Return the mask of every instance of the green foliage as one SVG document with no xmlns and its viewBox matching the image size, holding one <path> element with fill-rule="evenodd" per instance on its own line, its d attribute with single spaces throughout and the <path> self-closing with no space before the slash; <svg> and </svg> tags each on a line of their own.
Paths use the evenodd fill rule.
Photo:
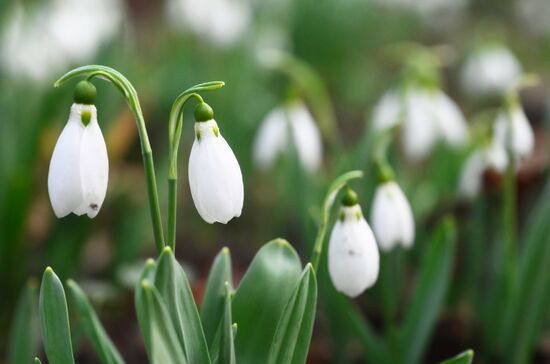
<svg viewBox="0 0 550 364">
<path fill-rule="evenodd" d="M 473 360 L 474 354 L 475 353 L 471 350 L 466 350 L 468 351 L 463 352 L 452 358 L 446 360 L 440 363 L 441 364 L 471 364 Z"/>
<path fill-rule="evenodd" d="M 37 304 L 38 300 L 37 293 L 37 282 L 30 280 L 24 288 L 18 300 L 9 338 L 8 355 L 8 359 L 9 363 L 18 364 L 30 363 L 33 359 L 38 346 L 38 319 Z"/>
</svg>

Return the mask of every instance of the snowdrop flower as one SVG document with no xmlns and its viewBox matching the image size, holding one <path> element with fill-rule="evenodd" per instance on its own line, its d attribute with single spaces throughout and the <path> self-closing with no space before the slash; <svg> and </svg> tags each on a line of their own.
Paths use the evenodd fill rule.
<svg viewBox="0 0 550 364">
<path fill-rule="evenodd" d="M 355 194 L 349 189 L 344 197 L 343 204 L 340 211 L 340 216 L 333 229 L 330 237 L 328 251 L 328 266 L 331 279 L 337 291 L 341 292 L 350 297 L 356 297 L 369 287 L 373 286 L 377 279 L 379 271 L 379 254 L 374 235 L 363 215 Z"/>
<path fill-rule="evenodd" d="M 278 107 L 269 113 L 261 124 L 256 136 L 253 147 L 254 163 L 262 170 L 266 170 L 272 167 L 279 155 L 286 151 L 290 147 L 294 147 L 297 153 L 298 158 L 303 167 L 312 172 L 318 169 L 322 161 L 322 144 L 321 135 L 313 117 L 303 103 L 299 102 L 282 107 Z"/>
<path fill-rule="evenodd" d="M 476 150 L 468 157 L 462 169 L 459 181 L 459 195 L 466 199 L 471 200 L 478 196 L 483 182 L 483 175 L 487 166 L 487 162 L 484 154 L 482 150 Z"/>
<path fill-rule="evenodd" d="M 433 149 L 437 142 L 441 140 L 454 148 L 464 145 L 468 138 L 468 127 L 464 116 L 456 104 L 441 90 L 413 87 L 406 90 L 401 98 L 397 91 L 391 91 L 385 94 L 374 109 L 373 118 L 373 128 L 378 131 L 389 129 L 401 121 L 402 125 L 401 131 L 403 147 L 408 158 L 412 160 L 420 160 L 425 158 Z"/>
<path fill-rule="evenodd" d="M 188 175 L 191 192 L 194 203 L 201 217 L 208 223 L 220 222 L 225 224 L 235 217 L 239 217 L 242 211 L 244 195 L 243 180 L 239 164 L 232 150 L 220 132 L 214 117 L 213 111 L 206 103 L 200 103 L 195 110 L 195 137 L 190 156 L 188 168 Z"/>
<path fill-rule="evenodd" d="M 190 0 L 170 0 L 167 4 L 167 13 L 169 21 L 176 27 L 184 27 L 189 30 L 198 35 L 203 36 L 219 46 L 226 47 L 231 45 L 239 39 L 250 27 L 252 16 L 252 10 L 250 5 L 247 0 L 202 0 L 198 1 Z"/>
<path fill-rule="evenodd" d="M 519 62 L 510 50 L 500 45 L 492 45 L 478 50 L 467 59 L 461 71 L 460 78 L 462 87 L 466 93 L 474 97 L 489 96 L 501 96 L 517 83 L 520 79 L 522 74 L 522 68 Z"/>
<path fill-rule="evenodd" d="M 82 81 L 77 85 L 75 93 L 75 102 L 72 106 L 69 119 L 64 129 L 58 139 L 50 163 L 48 179 L 48 189 L 51 203 L 56 216 L 60 219 L 72 212 L 77 215 L 87 214 L 89 218 L 94 218 L 100 210 L 106 194 L 108 179 L 108 158 L 105 142 L 97 121 L 97 111 L 93 104 L 95 97 L 95 87 L 87 81 Z"/>
<path fill-rule="evenodd" d="M 494 127 L 494 137 L 496 141 L 502 145 L 519 161 L 524 160 L 532 155 L 534 148 L 534 133 L 528 120 L 522 108 L 518 105 L 514 105 L 505 111 L 501 111 L 497 117 Z"/>
<path fill-rule="evenodd" d="M 382 251 L 388 252 L 394 249 L 397 245 L 401 245 L 405 248 L 410 248 L 413 244 L 415 233 L 415 226 L 412 211 L 409 203 L 406 197 L 397 183 L 391 180 L 380 183 L 376 190 L 371 211 L 371 219 L 373 227 L 379 246 Z"/>
<path fill-rule="evenodd" d="M 93 57 L 103 42 L 115 34 L 120 26 L 122 18 L 122 7 L 119 0 L 73 0 L 69 1 L 61 0 L 53 0 L 40 5 L 33 11 L 26 12 L 22 6 L 16 6 L 12 15 L 8 17 L 8 21 L 3 29 L 0 55 L 2 66 L 6 68 L 6 74 L 12 74 L 39 82 L 47 81 L 51 75 L 65 68 L 73 62 L 79 62 Z M 40 54 L 40 62 L 36 61 L 36 54 Z"/>
</svg>

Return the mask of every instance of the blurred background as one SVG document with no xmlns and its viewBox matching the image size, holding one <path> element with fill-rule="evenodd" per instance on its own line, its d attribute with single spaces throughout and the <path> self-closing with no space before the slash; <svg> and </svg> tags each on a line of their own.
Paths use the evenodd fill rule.
<svg viewBox="0 0 550 364">
<path fill-rule="evenodd" d="M 490 98 L 482 99 L 461 85 L 461 70 L 468 56 L 485 43 L 498 43 L 512 52 L 524 71 L 538 73 L 542 82 L 522 92 L 522 103 L 536 136 L 535 152 L 518 173 L 518 210 L 520 235 L 536 204 L 550 204 L 547 194 L 542 193 L 548 171 L 547 112 L 550 100 L 544 88 L 550 69 L 550 2 L 546 0 L 182 0 L 149 1 L 145 0 L 2 0 L 0 4 L 0 360 L 7 355 L 7 338 L 18 296 L 50 264 L 63 280 L 70 277 L 79 281 L 91 297 L 108 331 L 128 363 L 145 363 L 145 354 L 134 315 L 132 287 L 145 258 L 155 255 L 137 133 L 131 112 L 117 90 L 103 81 L 95 80 L 99 123 L 106 139 L 110 165 L 109 190 L 100 214 L 94 220 L 73 215 L 57 220 L 50 207 L 47 190 L 48 165 L 56 140 L 68 118 L 72 97 L 72 84 L 54 90 L 52 83 L 69 69 L 86 64 L 105 64 L 123 73 L 138 91 L 152 144 L 163 211 L 167 208 L 167 123 L 172 102 L 179 93 L 197 83 L 220 79 L 227 83 L 223 90 L 203 95 L 215 111 L 219 128 L 239 159 L 245 183 L 245 204 L 242 216 L 226 225 L 203 223 L 193 206 L 187 181 L 187 162 L 193 138 L 191 112 L 186 112 L 180 157 L 180 173 L 177 256 L 184 264 L 199 300 L 212 259 L 224 245 L 231 249 L 235 275 L 241 277 L 258 247 L 278 235 L 289 240 L 305 262 L 315 237 L 320 206 L 328 184 L 336 175 L 351 169 L 363 169 L 367 176 L 354 184 L 367 217 L 375 181 L 370 166 L 371 135 L 369 129 L 373 108 L 383 93 L 395 86 L 408 54 L 392 55 L 393 45 L 416 43 L 442 52 L 441 88 L 456 102 L 469 120 L 486 108 L 499 104 Z M 499 362 L 493 351 L 484 349 L 483 325 L 475 311 L 474 296 L 481 290 L 471 272 L 491 264 L 486 260 L 470 260 L 468 245 L 498 234 L 501 175 L 486 172 L 483 202 L 472 204 L 457 199 L 458 178 L 469 147 L 453 152 L 440 147 L 422 162 L 407 163 L 397 146 L 393 153 L 400 184 L 411 201 L 417 225 L 415 248 L 406 254 L 405 297 L 409 294 L 429 232 L 442 215 L 451 214 L 457 216 L 458 237 L 450 292 L 424 353 L 424 362 L 435 362 L 470 347 L 480 351 L 479 362 Z M 324 132 L 322 165 L 312 171 L 301 168 L 291 147 L 268 170 L 255 167 L 253 155 L 254 138 L 263 119 L 276 107 L 285 103 L 290 94 L 303 98 L 317 119 L 330 118 L 328 132 Z M 319 312 L 309 358 L 310 363 L 365 363 L 367 355 L 347 323 L 338 320 L 329 298 L 334 293 L 329 283 L 324 285 L 319 302 Z M 313 76 L 303 91 L 298 78 L 268 66 L 271 48 L 292 54 Z M 550 363 L 550 338 L 545 311 L 531 344 L 535 362 Z M 379 296 L 375 288 L 352 303 L 376 329 L 380 327 Z M 88 344 L 82 343 L 77 351 L 78 363 L 97 362 Z M 321 107 L 308 99 L 307 92 L 321 94 Z"/>
</svg>

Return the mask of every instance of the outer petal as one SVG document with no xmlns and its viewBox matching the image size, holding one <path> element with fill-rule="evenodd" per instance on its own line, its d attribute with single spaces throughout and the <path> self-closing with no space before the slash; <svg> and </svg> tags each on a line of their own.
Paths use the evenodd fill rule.
<svg viewBox="0 0 550 364">
<path fill-rule="evenodd" d="M 401 226 L 401 235 L 400 239 L 401 245 L 405 248 L 410 248 L 414 242 L 415 232 L 415 225 L 412 210 L 408 200 L 397 183 L 393 182 L 389 182 L 385 184 L 388 192 L 394 200 L 396 205 L 396 215 L 399 221 L 399 225 Z"/>
<path fill-rule="evenodd" d="M 432 149 L 436 142 L 439 131 L 435 122 L 435 117 L 431 103 L 431 96 L 426 91 L 416 90 L 409 90 L 406 96 L 406 111 L 402 131 L 403 146 L 407 157 L 412 160 L 419 160 L 425 158 Z"/>
<path fill-rule="evenodd" d="M 220 133 L 214 120 L 195 124 L 196 133 L 200 133 L 200 139 L 196 138 L 192 148 L 189 163 L 189 182 L 194 203 L 199 213 L 204 220 L 209 223 L 217 222 L 226 223 L 234 217 L 240 216 L 243 204 L 244 191 L 241 171 L 238 163 L 231 149 Z"/>
<path fill-rule="evenodd" d="M 253 152 L 254 161 L 257 167 L 262 170 L 266 170 L 272 167 L 280 153 L 286 148 L 288 141 L 288 135 L 285 111 L 281 108 L 276 108 L 268 114 L 261 124 L 258 130 L 254 141 Z"/>
<path fill-rule="evenodd" d="M 97 121 L 97 112 L 95 106 L 91 106 L 92 116 L 90 123 L 85 128 L 82 137 L 80 156 L 80 172 L 83 195 L 83 200 L 80 206 L 73 212 L 79 216 L 85 213 L 91 218 L 94 218 L 98 213 L 103 203 L 107 191 L 109 168 L 107 150 L 103 136 Z"/>
<path fill-rule="evenodd" d="M 402 103 L 398 91 L 390 90 L 383 95 L 374 108 L 372 119 L 372 126 L 375 131 L 380 131 L 389 129 L 395 126 L 400 121 L 402 110 Z"/>
<path fill-rule="evenodd" d="M 308 171 L 312 172 L 318 169 L 322 161 L 322 144 L 321 135 L 314 119 L 304 104 L 301 103 L 294 105 L 288 110 L 288 114 L 294 143 L 301 163 Z"/>
<path fill-rule="evenodd" d="M 468 126 L 465 117 L 454 101 L 449 98 L 445 93 L 438 91 L 434 96 L 435 100 L 434 105 L 437 114 L 439 130 L 444 140 L 453 147 L 458 147 L 463 145 L 467 142 L 468 136 Z"/>
<path fill-rule="evenodd" d="M 482 185 L 483 174 L 487 165 L 486 157 L 483 151 L 477 150 L 470 155 L 463 166 L 459 182 L 459 195 L 467 199 L 473 199 L 478 196 Z"/>
<path fill-rule="evenodd" d="M 374 236 L 365 219 L 362 217 L 360 207 L 358 205 L 342 209 L 345 216 L 343 221 L 338 220 L 334 227 L 329 241 L 328 262 L 329 274 L 334 285 L 337 290 L 351 297 L 356 297 L 376 282 L 379 270 L 379 254 Z"/>
<path fill-rule="evenodd" d="M 534 133 L 530 124 L 522 108 L 518 107 L 512 111 L 512 130 L 511 128 L 512 136 L 511 140 L 512 142 L 511 148 L 515 156 L 521 159 L 529 158 L 532 154 L 534 149 Z"/>
<path fill-rule="evenodd" d="M 83 202 L 83 195 L 80 176 L 80 151 L 81 143 L 84 127 L 80 120 L 80 112 L 79 105 L 73 104 L 68 122 L 57 141 L 50 163 L 48 178 L 48 190 L 50 199 L 55 215 L 59 218 L 66 216 L 78 207 Z"/>
</svg>

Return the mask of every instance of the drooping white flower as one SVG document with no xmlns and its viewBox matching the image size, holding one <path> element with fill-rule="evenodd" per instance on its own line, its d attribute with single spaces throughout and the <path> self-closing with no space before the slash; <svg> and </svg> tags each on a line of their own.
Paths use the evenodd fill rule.
<svg viewBox="0 0 550 364">
<path fill-rule="evenodd" d="M 258 168 L 265 170 L 271 168 L 281 154 L 290 148 L 295 148 L 299 160 L 303 167 L 312 172 L 318 169 L 322 161 L 322 144 L 321 135 L 313 117 L 303 103 L 299 102 L 289 105 L 276 108 L 268 114 L 260 126 L 255 139 L 253 149 L 254 161 Z"/>
<path fill-rule="evenodd" d="M 529 158 L 532 154 L 534 149 L 534 133 L 530 124 L 523 110 L 520 106 L 512 106 L 508 111 L 501 111 L 498 115 L 494 125 L 494 137 L 496 142 L 504 146 L 519 161 Z"/>
<path fill-rule="evenodd" d="M 99 211 L 105 198 L 108 182 L 108 157 L 105 142 L 97 121 L 97 111 L 94 105 L 74 104 L 72 105 L 69 119 L 56 144 L 49 167 L 48 188 L 51 203 L 56 216 L 60 218 L 65 216 L 72 212 L 78 215 L 86 214 L 91 218 L 95 217 Z"/>
<path fill-rule="evenodd" d="M 2 66 L 6 68 L 5 73 L 39 82 L 47 81 L 51 76 L 60 72 L 72 63 L 88 60 L 96 53 L 101 45 L 118 31 L 121 23 L 123 10 L 119 0 L 73 0 L 69 1 L 61 0 L 54 0 L 37 4 L 36 8 L 29 11 L 21 6 L 15 6 L 12 15 L 7 18 L 0 43 L 0 55 Z M 36 60 L 38 54 L 40 61 Z"/>
<path fill-rule="evenodd" d="M 425 158 L 431 152 L 438 141 L 442 140 L 450 146 L 454 148 L 464 145 L 468 138 L 468 127 L 465 119 L 462 113 L 456 104 L 445 94 L 439 90 L 416 88 L 411 88 L 405 92 L 405 100 L 403 104 L 404 109 L 401 134 L 404 149 L 407 157 L 412 160 L 420 160 Z"/>
<path fill-rule="evenodd" d="M 239 164 L 232 150 L 220 132 L 215 120 L 211 119 L 207 121 L 199 121 L 195 123 L 195 137 L 190 156 L 188 168 L 188 175 L 191 192 L 194 203 L 201 217 L 208 223 L 220 222 L 225 224 L 235 217 L 239 217 L 242 211 L 244 196 L 243 180 Z"/>
<path fill-rule="evenodd" d="M 495 96 L 500 96 L 504 94 L 520 80 L 522 73 L 522 69 L 521 65 L 517 59 L 508 48 L 500 45 L 492 45 L 478 50 L 467 59 L 461 71 L 460 79 L 462 87 L 466 93 L 474 97 Z"/>
<path fill-rule="evenodd" d="M 366 220 L 363 216 L 359 204 L 351 206 L 342 206 L 340 216 L 333 229 L 330 237 L 328 251 L 328 266 L 331 279 L 337 291 L 341 292 L 350 297 L 356 297 L 369 287 L 373 286 L 377 279 L 379 271 L 379 253 L 374 235 Z"/>
<path fill-rule="evenodd" d="M 252 16 L 252 11 L 250 3 L 246 0 L 202 0 L 198 1 L 190 0 L 171 0 L 167 2 L 167 15 L 169 20 L 174 26 L 188 30 L 199 36 L 202 36 L 217 45 L 224 47 L 229 46 L 238 40 L 250 27 Z"/>
<path fill-rule="evenodd" d="M 380 249 L 386 252 L 393 250 L 398 244 L 406 248 L 410 248 L 414 242 L 415 230 L 414 219 L 410 205 L 406 197 L 397 183 L 393 181 L 387 181 L 379 185 L 376 190 L 371 211 L 371 221 Z"/>
<path fill-rule="evenodd" d="M 476 150 L 468 157 L 462 169 L 459 181 L 459 195 L 462 197 L 470 200 L 478 196 L 483 182 L 483 175 L 487 166 L 487 160 L 482 150 Z"/>
<path fill-rule="evenodd" d="M 402 101 L 398 91 L 394 90 L 390 90 L 383 94 L 380 100 L 378 101 L 373 110 L 372 123 L 372 127 L 377 131 L 390 129 L 399 123 L 403 108 Z"/>
</svg>

